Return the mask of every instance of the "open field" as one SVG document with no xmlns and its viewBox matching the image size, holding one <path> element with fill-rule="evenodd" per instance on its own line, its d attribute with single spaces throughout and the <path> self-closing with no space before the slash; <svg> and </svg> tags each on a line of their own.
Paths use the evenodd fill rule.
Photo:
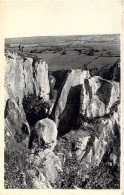
<svg viewBox="0 0 124 195">
<path fill-rule="evenodd" d="M 84 36 L 74 36 L 52 37 L 40 37 L 20 38 L 6 39 L 5 42 L 5 49 L 8 49 L 12 51 L 17 51 L 18 53 L 19 48 L 19 44 L 21 44 L 25 47 L 23 53 L 29 53 L 33 55 L 35 55 L 44 60 L 48 63 L 49 69 L 53 71 L 56 70 L 76 68 L 83 68 L 84 64 L 89 66 L 87 67 L 89 68 L 96 67 L 97 69 L 101 68 L 106 65 L 111 66 L 115 63 L 120 56 L 120 44 L 119 35 L 88 35 Z"/>
</svg>

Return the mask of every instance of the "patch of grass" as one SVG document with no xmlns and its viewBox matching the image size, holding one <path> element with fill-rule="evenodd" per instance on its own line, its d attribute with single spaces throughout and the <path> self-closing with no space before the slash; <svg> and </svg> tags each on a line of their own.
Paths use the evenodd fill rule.
<svg viewBox="0 0 124 195">
<path fill-rule="evenodd" d="M 30 169 L 30 165 L 27 160 L 28 158 L 28 152 L 26 148 L 21 148 L 21 150 L 20 151 L 17 145 L 16 150 L 9 149 L 11 148 L 5 150 L 4 155 L 4 160 L 5 158 L 4 165 L 4 185 L 5 189 L 12 189 L 25 188 L 29 187 L 30 189 L 30 186 L 24 187 L 26 186 L 22 183 L 21 172 L 22 172 L 26 174 L 26 171 Z"/>
<path fill-rule="evenodd" d="M 72 143 L 74 139 L 77 140 L 76 136 L 79 137 L 83 136 L 82 135 L 82 131 L 84 130 L 73 130 L 63 136 L 58 138 L 58 141 L 56 146 L 54 150 L 55 154 L 60 153 L 64 154 L 66 158 L 65 162 L 63 165 L 63 169 L 64 171 L 62 176 L 61 177 L 61 186 L 59 186 L 63 189 L 73 189 L 76 185 L 78 188 L 87 189 L 119 189 L 120 187 L 120 139 L 119 130 L 117 126 L 114 127 L 115 134 L 109 143 L 107 149 L 99 166 L 93 167 L 91 165 L 91 168 L 87 169 L 81 162 L 74 158 L 74 156 L 69 157 L 70 153 L 71 150 L 72 152 Z M 117 158 L 117 161 L 114 165 L 111 158 L 110 159 L 111 154 L 115 154 Z"/>
</svg>

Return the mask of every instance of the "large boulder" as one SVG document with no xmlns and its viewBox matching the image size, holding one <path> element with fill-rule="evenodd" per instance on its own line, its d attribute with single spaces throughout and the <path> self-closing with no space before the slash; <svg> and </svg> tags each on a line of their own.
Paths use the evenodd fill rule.
<svg viewBox="0 0 124 195">
<path fill-rule="evenodd" d="M 44 119 L 43 119 L 37 122 L 35 126 L 34 125 L 34 130 L 33 130 L 31 135 L 29 147 L 35 150 L 37 150 L 41 148 L 42 150 L 42 148 L 46 149 L 44 148 L 48 148 L 52 150 L 53 150 L 56 144 L 57 134 L 57 130 L 55 122 L 50 119 L 46 118 Z"/>
</svg>

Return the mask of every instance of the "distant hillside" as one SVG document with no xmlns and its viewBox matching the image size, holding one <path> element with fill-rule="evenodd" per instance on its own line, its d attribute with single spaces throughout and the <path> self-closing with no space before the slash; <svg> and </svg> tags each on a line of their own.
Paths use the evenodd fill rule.
<svg viewBox="0 0 124 195">
<path fill-rule="evenodd" d="M 99 42 L 100 41 L 104 41 L 102 42 L 108 41 L 112 43 L 113 41 L 119 44 L 120 35 L 118 34 L 112 34 L 108 35 L 81 35 L 75 36 L 77 35 L 71 36 L 45 36 L 29 37 L 24 37 L 10 38 L 6 38 L 5 40 L 5 44 L 20 44 L 18 43 L 27 44 L 34 44 L 39 43 L 37 44 L 41 43 L 45 44 L 47 43 L 48 45 L 58 42 L 73 41 L 77 41 L 79 40 L 87 42 L 88 40 L 88 42 L 91 41 L 89 42 L 95 41 Z"/>
</svg>

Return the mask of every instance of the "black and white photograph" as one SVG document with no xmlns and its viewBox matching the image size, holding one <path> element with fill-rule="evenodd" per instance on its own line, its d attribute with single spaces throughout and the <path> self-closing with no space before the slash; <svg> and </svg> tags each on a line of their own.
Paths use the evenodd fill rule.
<svg viewBox="0 0 124 195">
<path fill-rule="evenodd" d="M 5 188 L 49 188 L 72 189 L 78 188 L 89 189 L 118 189 L 120 186 L 120 94 L 120 37 L 117 33 L 112 35 L 97 35 L 69 36 L 55 37 L 57 36 L 45 37 L 15 38 L 5 39 L 5 54 L 6 60 L 5 89 L 6 89 L 5 102 L 6 102 L 4 115 L 5 119 Z"/>
<path fill-rule="evenodd" d="M 39 32 L 38 35 L 14 36 L 4 37 L 4 57 L 5 61 L 4 72 L 4 189 L 33 189 L 86 190 L 115 190 L 119 190 L 121 186 L 121 104 L 121 32 L 105 33 L 94 33 L 87 31 L 90 33 L 73 33 L 69 34 L 65 33 L 46 35 Z M 22 32 L 26 29 L 22 28 Z"/>
</svg>

